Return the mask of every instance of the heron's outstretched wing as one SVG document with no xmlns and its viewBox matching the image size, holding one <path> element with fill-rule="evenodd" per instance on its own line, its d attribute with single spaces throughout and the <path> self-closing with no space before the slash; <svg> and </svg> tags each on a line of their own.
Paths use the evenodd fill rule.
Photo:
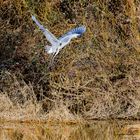
<svg viewBox="0 0 140 140">
<path fill-rule="evenodd" d="M 32 19 L 43 33 L 46 37 L 47 39 L 52 45 L 59 42 L 59 41 L 49 30 L 44 28 L 43 25 L 41 25 L 38 21 L 35 16 L 32 16 Z"/>
<path fill-rule="evenodd" d="M 66 37 L 67 36 L 71 36 L 75 37 L 76 34 L 76 36 L 80 36 L 86 31 L 86 27 L 85 26 L 82 26 L 75 28 L 71 30 L 59 38 L 60 41 L 61 39 Z M 74 36 L 74 34 L 75 34 L 75 35 Z"/>
</svg>

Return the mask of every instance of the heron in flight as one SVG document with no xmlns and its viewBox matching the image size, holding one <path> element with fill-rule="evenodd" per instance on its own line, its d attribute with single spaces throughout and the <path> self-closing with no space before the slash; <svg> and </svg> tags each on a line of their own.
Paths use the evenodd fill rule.
<svg viewBox="0 0 140 140">
<path fill-rule="evenodd" d="M 51 43 L 51 46 L 46 45 L 45 47 L 45 51 L 49 54 L 53 54 L 54 58 L 59 52 L 59 51 L 71 41 L 71 39 L 79 37 L 86 31 L 86 27 L 85 26 L 81 26 L 73 29 L 68 32 L 60 37 L 61 38 L 56 38 L 49 30 L 44 28 L 43 25 L 40 24 L 38 20 L 37 20 L 35 16 L 32 16 L 32 19 L 43 33 L 48 41 Z"/>
</svg>

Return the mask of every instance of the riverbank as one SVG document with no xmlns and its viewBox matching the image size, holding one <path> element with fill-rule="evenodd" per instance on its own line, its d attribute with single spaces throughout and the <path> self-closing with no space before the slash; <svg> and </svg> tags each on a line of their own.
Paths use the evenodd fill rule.
<svg viewBox="0 0 140 140">
<path fill-rule="evenodd" d="M 140 3 L 138 0 L 129 2 L 129 0 L 124 1 L 120 0 L 116 1 L 113 0 L 88 2 L 79 0 L 75 1 L 71 0 L 68 2 L 64 0 L 61 1 L 55 0 L 51 2 L 44 1 L 40 2 L 31 2 L 30 0 L 24 1 L 6 0 L 0 2 L 0 87 L 0 117 L 9 116 L 17 117 L 19 119 L 25 116 L 43 116 L 56 120 L 72 120 L 113 119 L 119 118 L 126 119 L 140 119 L 140 34 Z M 68 46 L 63 49 L 55 59 L 52 65 L 50 66 L 51 56 L 44 52 L 44 46 L 48 43 L 41 32 L 32 21 L 31 15 L 35 15 L 42 24 L 58 37 L 60 36 L 72 28 L 82 25 L 85 25 L 87 29 L 86 33 L 80 38 L 71 42 Z"/>
</svg>

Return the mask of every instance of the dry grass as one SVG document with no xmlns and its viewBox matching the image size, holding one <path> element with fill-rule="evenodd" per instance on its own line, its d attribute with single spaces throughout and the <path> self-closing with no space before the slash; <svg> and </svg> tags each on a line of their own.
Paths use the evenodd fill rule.
<svg viewBox="0 0 140 140">
<path fill-rule="evenodd" d="M 1 85 L 0 83 L 1 116 L 3 117 L 5 113 L 15 114 L 13 115 L 16 119 L 23 118 L 23 116 L 29 116 L 33 114 L 37 117 L 42 116 L 58 120 L 74 120 L 93 119 L 122 118 L 127 118 L 131 119 L 135 118 L 140 119 L 140 30 L 140 6 L 140 2 L 131 0 L 108 0 L 104 1 L 100 0 L 90 1 L 76 0 L 78 1 L 70 0 L 69 2 L 65 0 L 49 2 L 46 0 L 38 2 L 27 0 L 20 1 L 16 0 L 0 1 L 0 69 L 1 73 L 0 78 Z M 31 20 L 31 14 L 36 15 L 41 22 L 57 36 L 59 36 L 68 30 L 78 25 L 84 24 L 87 28 L 87 31 L 82 38 L 74 41 L 68 46 L 62 50 L 55 60 L 54 64 L 49 68 L 50 57 L 44 52 L 43 46 L 47 43 L 41 32 L 37 28 L 35 24 Z"/>
</svg>

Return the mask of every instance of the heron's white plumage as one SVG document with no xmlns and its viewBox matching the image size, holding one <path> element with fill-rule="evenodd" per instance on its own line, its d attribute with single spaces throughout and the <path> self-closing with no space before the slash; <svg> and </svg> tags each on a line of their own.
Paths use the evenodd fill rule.
<svg viewBox="0 0 140 140">
<path fill-rule="evenodd" d="M 61 39 L 67 36 L 73 35 L 77 35 L 76 36 L 76 37 L 81 36 L 86 30 L 86 27 L 85 26 L 82 26 L 75 28 L 69 31 L 58 39 Z M 73 36 L 74 38 L 75 36 Z"/>
<path fill-rule="evenodd" d="M 59 41 L 49 30 L 44 28 L 43 25 L 40 24 L 37 19 L 33 16 L 32 17 L 33 21 L 36 23 L 39 28 L 43 33 L 46 37 L 47 39 L 52 45 L 59 42 Z"/>
<path fill-rule="evenodd" d="M 49 30 L 44 28 L 43 25 L 41 25 L 35 17 L 36 16 L 32 16 L 32 19 L 43 33 L 46 37 L 49 42 L 50 42 L 52 46 L 47 46 L 46 45 L 45 50 L 48 54 L 52 54 L 50 53 L 54 54 L 54 58 L 59 52 L 60 50 L 61 49 L 67 45 L 71 40 L 71 39 L 76 38 L 80 36 L 86 31 L 86 27 L 85 26 L 81 26 L 73 29 L 68 32 L 60 37 L 60 38 L 57 39 Z"/>
</svg>

